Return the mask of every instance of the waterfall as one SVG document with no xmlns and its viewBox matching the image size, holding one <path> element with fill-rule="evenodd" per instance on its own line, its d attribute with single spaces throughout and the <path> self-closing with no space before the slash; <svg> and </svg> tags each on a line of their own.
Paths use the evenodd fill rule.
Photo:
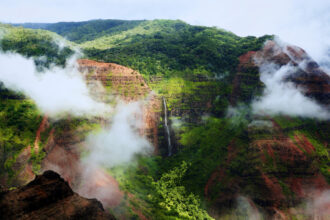
<svg viewBox="0 0 330 220">
<path fill-rule="evenodd" d="M 172 150 L 171 139 L 170 130 L 168 124 L 167 109 L 166 101 L 164 97 L 163 97 L 164 113 L 164 120 L 165 130 L 167 134 L 168 148 L 168 156 L 171 156 L 172 154 Z"/>
</svg>

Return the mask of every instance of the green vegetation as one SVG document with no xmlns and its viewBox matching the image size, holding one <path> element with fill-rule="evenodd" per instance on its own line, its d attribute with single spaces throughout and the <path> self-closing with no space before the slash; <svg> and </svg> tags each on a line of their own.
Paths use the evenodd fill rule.
<svg viewBox="0 0 330 220">
<path fill-rule="evenodd" d="M 186 129 L 188 130 L 182 134 L 181 142 L 184 147 L 183 149 L 171 163 L 171 164 L 176 165 L 177 161 L 186 161 L 191 163 L 191 169 L 187 170 L 187 175 L 184 181 L 188 189 L 199 195 L 203 195 L 203 191 L 204 189 L 199 186 L 205 186 L 209 178 L 216 168 L 224 163 L 228 152 L 228 147 L 232 141 L 238 137 L 241 129 L 234 129 L 229 121 L 224 119 L 209 118 L 204 125 Z M 192 183 L 191 179 L 195 179 Z"/>
<path fill-rule="evenodd" d="M 192 105 L 198 106 L 201 112 L 206 111 L 212 112 L 216 114 L 224 113 L 223 112 L 228 104 L 228 100 L 231 91 L 231 87 L 226 79 L 220 81 L 212 80 L 208 80 L 204 78 L 200 81 L 194 81 L 188 77 L 171 77 L 167 79 L 166 78 L 158 82 L 150 82 L 149 85 L 151 88 L 161 96 L 165 97 L 166 99 L 169 110 L 176 109 L 190 109 Z"/>
<path fill-rule="evenodd" d="M 295 141 L 296 145 L 301 148 L 298 143 L 296 143 L 294 136 L 298 136 L 303 141 L 307 141 L 315 148 L 314 152 L 310 154 L 303 149 L 307 156 L 319 158 L 315 162 L 314 166 L 318 167 L 328 182 L 330 182 L 330 165 L 329 163 L 330 159 L 329 150 L 326 143 L 329 139 L 328 133 L 329 131 L 329 127 L 326 122 L 319 121 L 310 119 L 304 120 L 300 118 L 292 118 L 290 123 L 292 123 L 292 120 L 298 123 L 297 121 L 301 122 L 300 126 L 295 123 L 295 129 L 289 130 L 289 134 L 291 138 Z"/>
<path fill-rule="evenodd" d="M 32 169 L 34 173 L 38 173 L 40 169 L 41 163 L 46 154 L 42 148 L 47 141 L 51 127 L 41 134 L 41 139 L 38 145 L 37 153 L 34 144 L 36 137 L 36 133 L 43 117 L 32 100 L 27 99 L 24 95 L 4 88 L 3 84 L 0 81 L 0 144 L 1 150 L 0 157 L 0 171 L 2 178 L 8 175 L 8 185 L 28 162 L 32 164 Z M 33 58 L 37 67 L 41 70 L 45 67 L 47 68 L 53 65 L 65 66 L 67 58 L 73 54 L 73 49 L 72 44 L 66 41 L 58 35 L 48 31 L 27 29 L 19 27 L 15 27 L 8 25 L 0 24 L 0 32 L 2 36 L 0 43 L 0 48 L 2 52 L 7 52 L 18 53 L 24 56 Z M 29 161 L 17 161 L 18 157 L 24 150 L 28 150 L 24 154 L 31 154 Z M 60 46 L 65 43 L 69 46 Z"/>
<path fill-rule="evenodd" d="M 33 102 L 29 100 L 25 99 L 8 99 L 3 97 L 1 92 L 0 115 L 0 144 L 1 150 L 0 157 L 0 173 L 3 174 L 8 173 L 10 178 L 12 178 L 17 170 L 13 170 L 13 167 L 16 161 L 17 156 L 27 147 L 33 145 L 36 135 L 36 131 L 38 128 L 42 119 L 39 112 Z M 6 91 L 5 94 L 9 94 L 9 91 Z"/>
<path fill-rule="evenodd" d="M 86 41 L 90 41 L 103 36 L 109 36 L 133 28 L 144 21 L 132 20 L 134 21 L 120 20 L 90 20 L 92 21 L 78 22 L 62 22 L 53 24 L 41 23 L 31 23 L 17 24 L 17 26 L 22 26 L 26 28 L 41 29 L 49 30 L 65 37 L 69 40 L 77 43 L 81 43 Z"/>
<path fill-rule="evenodd" d="M 74 53 L 69 43 L 59 36 L 51 32 L 42 30 L 36 30 L 21 28 L 14 27 L 7 25 L 0 24 L 0 31 L 5 33 L 0 42 L 0 50 L 7 52 L 13 52 L 18 53 L 25 56 L 34 58 L 35 62 L 39 68 L 43 66 L 48 67 L 52 64 L 63 66 L 66 64 L 66 59 Z M 65 43 L 69 45 L 62 48 L 60 45 Z"/>
<path fill-rule="evenodd" d="M 155 216 L 158 216 L 162 218 L 169 218 L 172 216 L 176 216 L 180 219 L 211 219 L 205 210 L 201 209 L 200 206 L 201 202 L 200 199 L 193 194 L 186 191 L 185 187 L 181 185 L 183 177 L 186 173 L 188 166 L 184 161 L 180 166 L 176 167 L 172 170 L 167 173 L 163 174 L 161 178 L 157 181 L 151 181 L 151 185 L 155 188 L 156 196 L 149 196 L 151 203 L 157 207 L 157 212 Z"/>
<path fill-rule="evenodd" d="M 329 150 L 327 146 L 329 139 L 329 131 L 330 133 L 328 122 L 324 121 L 319 121 L 315 119 L 309 119 L 298 117 L 276 116 L 274 118 L 276 122 L 287 134 L 292 140 L 298 148 L 304 152 L 307 156 L 313 158 L 318 158 L 315 162 L 314 166 L 318 167 L 328 182 L 330 182 L 330 165 L 329 163 L 330 159 Z M 311 153 L 306 151 L 302 145 L 298 144 L 296 138 L 301 139 L 302 142 L 308 141 L 316 150 Z"/>
<path fill-rule="evenodd" d="M 108 62 L 114 62 L 123 65 L 128 66 L 140 71 L 143 75 L 154 75 L 159 74 L 167 76 L 176 76 L 181 74 L 181 72 L 187 72 L 190 74 L 210 74 L 213 76 L 223 74 L 227 72 L 233 73 L 238 63 L 238 56 L 250 50 L 258 50 L 262 45 L 265 40 L 271 38 L 271 36 L 265 36 L 260 38 L 250 37 L 241 38 L 229 32 L 220 29 L 196 26 L 192 26 L 180 21 L 158 20 L 142 22 L 137 26 L 126 31 L 111 35 L 98 38 L 92 41 L 85 42 L 81 45 L 85 50 L 86 56 L 98 60 L 102 60 Z"/>
<path fill-rule="evenodd" d="M 180 165 L 167 172 L 164 172 L 158 180 L 154 179 L 155 172 L 159 171 L 154 169 L 160 161 L 156 158 L 140 158 L 139 162 L 139 167 L 131 166 L 128 168 L 119 167 L 112 169 L 111 173 L 119 180 L 124 190 L 134 194 L 135 198 L 131 197 L 129 201 L 131 205 L 139 210 L 143 210 L 144 214 L 152 218 L 156 216 L 160 219 L 212 219 L 201 205 L 202 204 L 200 198 L 194 194 L 188 192 L 182 182 L 187 171 L 192 167 L 184 161 Z M 136 201 L 140 201 L 137 204 Z"/>
<path fill-rule="evenodd" d="M 185 127 L 180 140 L 184 147 L 175 155 L 166 158 L 156 157 L 140 157 L 137 164 L 126 167 L 117 167 L 110 170 L 111 174 L 119 181 L 121 188 L 125 192 L 131 193 L 134 197 L 128 197 L 130 205 L 141 211 L 145 216 L 154 219 L 156 215 L 158 219 L 211 219 L 206 211 L 209 203 L 218 199 L 222 192 L 229 190 L 231 186 L 225 185 L 229 182 L 223 182 L 212 187 L 208 202 L 205 201 L 204 187 L 206 186 L 210 177 L 215 170 L 222 167 L 228 170 L 228 178 L 236 178 L 242 173 L 245 175 L 250 175 L 256 173 L 256 168 L 253 166 L 254 160 L 250 160 L 247 144 L 248 142 L 244 133 L 247 124 L 239 124 L 233 125 L 229 119 L 207 118 L 202 125 Z M 235 157 L 232 157 L 232 162 L 228 164 L 226 158 L 235 151 Z M 253 187 L 253 181 L 248 185 Z M 252 191 L 259 191 L 256 187 Z"/>
</svg>

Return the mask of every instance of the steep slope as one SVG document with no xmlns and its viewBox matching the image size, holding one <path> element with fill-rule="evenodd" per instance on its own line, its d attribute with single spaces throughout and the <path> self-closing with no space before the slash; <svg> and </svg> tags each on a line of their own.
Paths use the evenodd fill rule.
<svg viewBox="0 0 330 220">
<path fill-rule="evenodd" d="M 213 172 L 205 187 L 205 194 L 219 210 L 235 206 L 238 196 L 243 195 L 248 197 L 257 207 L 261 207 L 266 210 L 266 216 L 272 217 L 277 215 L 290 216 L 289 208 L 298 206 L 300 203 L 308 200 L 313 201 L 318 199 L 318 195 L 325 193 L 330 189 L 329 185 L 322 174 L 327 175 L 328 173 L 323 167 L 329 159 L 327 151 L 327 144 L 317 140 L 317 133 L 312 133 L 310 130 L 311 125 L 305 124 L 305 128 L 301 129 L 293 127 L 289 127 L 283 128 L 273 120 L 259 118 L 251 122 L 248 126 L 248 134 L 239 138 L 235 137 L 228 146 L 227 155 L 224 163 L 220 163 L 219 167 Z M 313 213 L 303 213 L 306 215 L 313 215 Z M 287 119 L 284 120 L 296 121 L 296 119 Z"/>
<path fill-rule="evenodd" d="M 78 43 L 84 50 L 86 57 L 101 61 L 115 63 L 130 67 L 145 75 L 153 75 L 157 74 L 164 75 L 176 75 L 186 71 L 188 75 L 193 73 L 198 74 L 223 75 L 226 71 L 233 72 L 238 62 L 238 56 L 250 50 L 258 50 L 262 45 L 265 40 L 273 36 L 266 36 L 259 38 L 250 36 L 242 38 L 230 32 L 215 28 L 199 26 L 193 26 L 179 20 L 126 21 L 114 20 L 94 20 L 83 22 L 64 22 L 53 24 L 39 25 L 41 24 L 26 24 L 26 27 L 39 28 L 53 31 Z"/>
<path fill-rule="evenodd" d="M 62 125 L 44 148 L 45 154 L 46 154 L 41 164 L 41 171 L 53 170 L 60 174 L 68 183 L 73 190 L 83 196 L 89 198 L 97 198 L 103 205 L 106 208 L 114 207 L 119 205 L 123 196 L 115 179 L 108 174 L 105 170 L 99 167 L 89 167 L 89 165 L 82 162 L 81 157 L 85 148 L 86 135 L 92 130 L 89 129 L 85 130 L 87 125 L 98 125 L 91 121 L 66 120 L 62 121 Z M 86 170 L 90 170 L 90 172 L 86 172 Z"/>
<path fill-rule="evenodd" d="M 10 25 L 0 24 L 0 31 L 1 35 L 0 42 L 0 48 L 2 52 L 10 52 L 19 53 L 27 57 L 30 57 L 34 59 L 36 64 L 40 67 L 48 67 L 52 64 L 63 66 L 66 64 L 66 59 L 73 54 L 73 43 L 71 43 L 60 36 L 52 32 L 43 30 L 37 30 L 27 29 L 19 27 L 14 27 Z"/>
<path fill-rule="evenodd" d="M 72 191 L 67 182 L 66 182 L 56 173 L 52 171 L 46 171 L 41 175 L 36 177 L 35 179 L 25 186 L 13 190 L 0 192 L 0 214 L 2 218 L 7 219 L 110 219 L 115 219 L 113 216 L 105 212 L 100 202 L 95 199 L 87 199 L 80 196 Z"/>
<path fill-rule="evenodd" d="M 237 197 L 243 195 L 249 198 L 251 203 L 266 209 L 268 217 L 287 218 L 284 216 L 300 215 L 310 218 L 326 219 L 329 213 L 323 209 L 328 206 L 330 202 L 322 200 L 319 207 L 315 206 L 315 210 L 307 211 L 297 205 L 308 200 L 318 204 L 318 197 L 323 194 L 327 195 L 330 188 L 329 183 L 329 169 L 328 165 L 329 157 L 329 121 L 322 121 L 277 115 L 279 116 L 253 116 L 249 121 L 241 137 L 235 137 L 228 146 L 227 155 L 224 162 L 213 172 L 206 185 L 204 193 L 217 207 L 232 207 L 237 201 Z M 302 49 L 292 46 L 281 47 L 275 41 L 268 41 L 261 51 L 253 51 L 241 56 L 236 76 L 233 82 L 234 86 L 230 102 L 235 105 L 239 102 L 249 103 L 257 93 L 259 88 L 259 95 L 263 86 L 259 79 L 258 67 L 264 64 L 274 63 L 280 66 L 289 65 L 298 66 L 297 71 L 284 77 L 283 81 L 290 81 L 307 96 L 316 100 L 326 108 L 328 107 L 330 78 Z"/>
<path fill-rule="evenodd" d="M 80 118 L 66 118 L 56 121 L 46 116 L 42 117 L 31 101 L 22 96 L 15 96 L 14 92 L 2 88 L 2 94 L 4 112 L 9 114 L 11 104 L 17 104 L 27 102 L 31 102 L 32 109 L 39 119 L 35 123 L 35 127 L 31 128 L 30 136 L 22 135 L 27 139 L 26 144 L 20 142 L 19 149 L 7 145 L 11 144 L 7 137 L 4 148 L 10 151 L 3 155 L 3 165 L 5 168 L 1 178 L 1 185 L 10 187 L 23 185 L 34 178 L 35 173 L 51 169 L 61 174 L 61 175 L 75 191 L 88 198 L 98 198 L 106 208 L 116 208 L 123 204 L 124 200 L 123 193 L 119 188 L 117 181 L 111 176 L 107 170 L 98 167 L 94 169 L 83 163 L 81 159 L 81 155 L 86 147 L 86 137 L 92 130 L 101 126 L 107 126 L 109 118 L 92 118 L 88 119 Z M 155 147 L 154 151 L 157 153 L 159 144 L 159 120 L 161 112 L 160 98 L 153 94 L 141 75 L 137 72 L 131 69 L 116 64 L 108 63 L 101 63 L 89 60 L 78 60 L 80 69 L 85 76 L 87 82 L 90 86 L 102 83 L 105 88 L 96 87 L 93 91 L 94 95 L 101 100 L 114 104 L 118 101 L 132 102 L 139 101 L 143 103 L 143 122 L 139 128 L 139 133 L 143 136 L 147 136 L 150 141 Z M 23 113 L 22 118 L 16 118 L 13 122 L 13 129 L 20 129 L 15 127 L 28 120 L 33 115 L 27 111 L 31 106 L 26 106 L 29 108 L 20 110 Z M 27 121 L 25 125 L 27 127 L 32 125 L 31 121 Z M 7 114 L 2 114 L 5 121 Z M 29 116 L 23 120 L 25 113 Z M 16 136 L 12 139 L 17 141 Z M 86 170 L 91 170 L 87 174 Z"/>
<path fill-rule="evenodd" d="M 143 113 L 143 118 L 144 124 L 141 128 L 140 134 L 147 136 L 156 149 L 158 148 L 158 128 L 160 115 L 162 110 L 160 98 L 156 94 L 152 93 L 150 88 L 140 73 L 130 68 L 112 63 L 105 63 L 93 61 L 93 60 L 82 59 L 77 61 L 81 71 L 85 73 L 88 84 L 95 84 L 100 81 L 105 89 L 98 96 L 102 97 L 111 96 L 129 102 L 140 101 L 144 102 Z"/>
<path fill-rule="evenodd" d="M 232 97 L 232 104 L 235 104 L 235 96 L 239 96 L 242 99 L 237 101 L 250 101 L 251 99 L 256 93 L 250 90 L 244 92 L 244 88 L 249 87 L 255 87 L 255 90 L 259 89 L 259 93 L 262 87 L 259 79 L 258 68 L 265 64 L 273 63 L 273 64 L 281 66 L 290 65 L 297 67 L 296 71 L 290 75 L 286 76 L 285 81 L 293 82 L 305 95 L 314 99 L 324 105 L 329 105 L 330 99 L 330 78 L 308 54 L 301 48 L 290 45 L 285 45 L 283 46 L 274 41 L 268 41 L 261 51 L 252 51 L 240 56 L 240 63 L 237 69 L 238 73 L 234 81 L 234 85 Z"/>
<path fill-rule="evenodd" d="M 33 171 L 36 172 L 40 167 L 40 162 L 44 154 L 43 153 L 42 146 L 48 141 L 43 137 L 50 135 L 51 130 L 45 128 L 43 118 L 35 105 L 32 101 L 27 99 L 22 95 L 6 89 L 2 85 L 0 88 L 1 99 L 0 110 L 1 114 L 0 118 L 1 124 L 0 128 L 1 132 L 0 140 L 1 152 L 1 168 L 0 181 L 2 185 L 9 186 L 18 186 L 27 182 L 33 178 Z"/>
<path fill-rule="evenodd" d="M 324 105 L 330 105 L 330 76 L 322 70 L 316 62 L 302 49 L 298 47 L 294 46 L 286 45 L 281 47 L 280 45 L 273 41 L 268 41 L 264 47 L 262 51 L 258 52 L 255 56 L 256 64 L 259 66 L 266 62 L 273 62 L 281 66 L 290 64 L 299 67 L 297 71 L 286 77 L 285 81 L 286 80 L 294 83 L 297 87 L 301 89 L 305 95 L 312 98 L 316 100 L 320 103 Z"/>
<path fill-rule="evenodd" d="M 327 209 L 329 202 L 324 198 L 328 196 L 329 189 L 329 121 L 321 121 L 298 117 L 290 117 L 281 115 L 273 116 L 254 116 L 248 107 L 242 107 L 237 103 L 242 102 L 248 105 L 256 96 L 261 95 L 264 86 L 260 79 L 258 66 L 254 62 L 253 55 L 258 54 L 258 58 L 282 61 L 277 65 L 284 65 L 289 64 L 298 66 L 296 62 L 282 52 L 280 58 L 273 54 L 267 56 L 262 54 L 269 49 L 269 43 L 259 52 L 251 51 L 239 58 L 240 63 L 237 67 L 237 73 L 233 79 L 233 89 L 227 97 L 236 107 L 236 113 L 229 118 L 225 117 L 220 118 L 215 112 L 202 110 L 207 105 L 205 96 L 193 105 L 185 96 L 187 92 L 191 93 L 191 97 L 197 98 L 206 91 L 210 95 L 219 94 L 219 90 L 211 90 L 212 80 L 195 77 L 180 79 L 172 78 L 168 80 L 161 77 L 150 77 L 150 84 L 164 96 L 169 104 L 169 115 L 178 117 L 183 115 L 179 109 L 185 103 L 184 111 L 190 124 L 182 123 L 186 119 L 179 117 L 182 128 L 173 132 L 178 136 L 177 140 L 181 147 L 169 158 L 164 158 L 160 161 L 152 162 L 141 161 L 141 167 L 130 172 L 132 176 L 126 177 L 135 187 L 124 185 L 127 189 L 136 192 L 139 196 L 146 190 L 153 189 L 142 176 L 149 175 L 155 179 L 156 184 L 164 184 L 162 178 L 177 177 L 174 171 L 185 174 L 171 187 L 180 187 L 207 200 L 209 205 L 209 211 L 215 219 L 245 218 L 250 210 L 268 219 L 275 218 L 284 219 L 294 217 L 326 219 L 328 214 Z M 307 69 L 301 69 L 284 80 L 293 82 L 299 88 L 303 89 L 305 95 L 317 100 L 322 105 L 327 106 L 328 88 L 329 83 L 328 76 L 313 63 L 314 69 L 307 64 L 313 61 L 305 55 Z M 179 211 L 173 207 L 163 207 L 152 203 L 160 213 L 170 216 Z M 153 193 L 151 198 L 161 197 L 160 201 L 171 200 L 171 194 L 161 194 Z M 185 204 L 179 192 L 174 204 L 179 205 Z M 226 81 L 213 81 L 225 89 L 230 82 Z M 191 89 L 201 81 L 205 87 L 195 91 Z M 211 110 L 213 105 L 225 110 L 227 106 L 210 102 Z M 140 205 L 141 209 L 148 213 L 148 206 Z M 188 169 L 180 168 L 182 163 L 188 163 Z M 148 163 L 152 163 L 161 173 L 156 172 Z M 200 117 L 207 112 L 214 117 Z M 144 184 L 150 188 L 138 187 L 140 183 Z M 249 208 L 241 210 L 240 204 Z M 277 46 L 273 44 L 272 50 L 276 50 Z M 143 199 L 149 201 L 149 195 Z M 282 62 L 283 56 L 288 58 Z M 299 76 L 299 80 L 294 79 Z"/>
<path fill-rule="evenodd" d="M 112 93 L 112 95 L 120 97 L 126 101 L 134 101 L 145 98 L 145 96 L 152 91 L 148 87 L 143 78 L 140 74 L 132 69 L 117 64 L 111 63 L 103 63 L 85 59 L 82 59 L 77 61 L 81 71 L 87 70 L 87 76 L 86 78 L 89 83 L 92 83 L 92 81 L 100 81 L 103 85 L 107 92 Z"/>
<path fill-rule="evenodd" d="M 52 169 L 61 174 L 64 179 L 68 181 L 73 190 L 88 198 L 96 198 L 101 201 L 104 207 L 116 210 L 124 209 L 128 207 L 135 213 L 140 213 L 134 207 L 126 203 L 125 192 L 120 189 L 117 181 L 114 177 L 110 175 L 108 170 L 101 167 L 94 167 L 83 162 L 82 156 L 86 147 L 86 141 L 85 137 L 89 130 L 84 130 L 88 124 L 93 125 L 109 126 L 107 120 L 113 120 L 106 118 L 96 118 L 89 121 L 83 121 L 67 120 L 62 122 L 62 125 L 45 147 L 46 156 L 42 162 L 42 170 Z M 88 85 L 94 85 L 100 83 L 105 87 L 100 90 L 94 89 L 94 95 L 103 100 L 113 104 L 121 100 L 128 103 L 139 101 L 143 103 L 143 122 L 139 128 L 140 135 L 147 137 L 154 147 L 154 153 L 157 154 L 159 144 L 159 128 L 158 128 L 161 111 L 160 99 L 154 94 L 150 93 L 150 89 L 140 74 L 132 69 L 112 63 L 103 63 L 85 59 L 83 60 L 78 60 L 79 68 L 85 75 Z M 128 211 L 115 211 L 116 214 L 126 216 Z M 106 97 L 111 97 L 107 101 Z"/>
<path fill-rule="evenodd" d="M 107 62 L 112 62 L 127 66 L 137 70 L 144 75 L 158 75 L 204 74 L 212 76 L 224 74 L 226 72 L 232 72 L 238 63 L 237 57 L 242 54 L 250 50 L 256 50 L 260 48 L 265 40 L 272 36 L 266 36 L 259 38 L 251 37 L 241 38 L 232 33 L 220 29 L 190 25 L 180 21 L 158 20 L 144 22 L 132 29 L 110 36 L 106 36 L 81 44 L 85 53 L 88 57 Z"/>
<path fill-rule="evenodd" d="M 31 23 L 13 24 L 16 26 L 21 26 L 27 28 L 48 30 L 56 33 L 64 37 L 73 42 L 80 43 L 87 41 L 93 40 L 102 36 L 120 32 L 133 28 L 143 22 L 143 21 L 112 20 L 110 19 L 108 20 L 95 20 L 80 22 L 70 22 L 48 23 Z"/>
</svg>

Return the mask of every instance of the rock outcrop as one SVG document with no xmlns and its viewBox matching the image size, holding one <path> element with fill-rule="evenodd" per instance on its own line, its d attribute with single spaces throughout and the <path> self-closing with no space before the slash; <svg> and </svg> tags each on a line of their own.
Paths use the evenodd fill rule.
<svg viewBox="0 0 330 220">
<path fill-rule="evenodd" d="M 86 80 L 90 86 L 100 83 L 103 85 L 102 89 L 98 92 L 97 96 L 106 101 L 110 98 L 119 98 L 127 102 L 141 101 L 144 102 L 143 109 L 143 120 L 144 122 L 141 128 L 141 135 L 145 135 L 155 147 L 155 152 L 157 152 L 158 144 L 158 129 L 159 119 L 161 115 L 161 108 L 162 110 L 161 100 L 157 95 L 151 92 L 151 88 L 149 87 L 141 74 L 133 69 L 113 63 L 106 63 L 85 59 L 81 59 L 77 61 L 81 72 L 85 73 Z"/>
<path fill-rule="evenodd" d="M 88 83 L 92 83 L 96 81 L 101 82 L 104 87 L 109 90 L 105 91 L 126 101 L 136 101 L 145 97 L 151 91 L 144 80 L 141 74 L 134 70 L 130 68 L 116 64 L 112 63 L 104 63 L 86 59 L 78 60 L 79 70 L 86 73 L 86 78 Z"/>
<path fill-rule="evenodd" d="M 281 66 L 286 65 L 292 65 L 297 67 L 295 72 L 285 77 L 285 80 L 293 82 L 296 86 L 300 88 L 306 96 L 310 97 L 317 100 L 321 104 L 330 105 L 330 76 L 326 74 L 314 60 L 302 49 L 296 46 L 288 45 L 281 45 L 274 41 L 268 41 L 262 50 L 256 53 L 254 58 L 255 62 L 258 66 L 263 65 L 263 63 L 272 62 L 277 64 Z"/>
<path fill-rule="evenodd" d="M 72 219 L 112 219 L 116 219 L 110 214 L 105 212 L 101 203 L 95 199 L 86 199 L 73 192 L 68 183 L 61 178 L 58 174 L 52 171 L 46 171 L 42 175 L 38 176 L 31 182 L 25 186 L 13 190 L 0 192 L 0 215 L 2 219 Z"/>
<path fill-rule="evenodd" d="M 297 87 L 307 96 L 313 98 L 321 104 L 326 106 L 330 106 L 330 76 L 324 72 L 316 62 L 302 49 L 298 47 L 290 45 L 283 45 L 275 41 L 267 41 L 262 50 L 256 51 L 251 51 L 239 57 L 240 64 L 238 65 L 237 72 L 238 72 L 234 80 L 234 85 L 231 100 L 232 104 L 235 104 L 239 101 L 251 101 L 254 95 L 258 94 L 263 87 L 259 79 L 260 78 L 258 68 L 266 64 L 272 63 L 279 66 L 279 67 L 287 65 L 294 66 L 296 71 L 284 77 L 283 81 L 290 81 Z"/>
<path fill-rule="evenodd" d="M 77 129 L 69 127 L 72 121 L 68 120 L 64 122 L 64 126 L 59 133 L 54 135 L 52 139 L 44 148 L 46 155 L 42 162 L 41 169 L 45 171 L 48 170 L 53 170 L 61 175 L 68 183 L 74 191 L 87 198 L 97 198 L 105 208 L 113 208 L 119 205 L 123 196 L 123 194 L 120 190 L 117 182 L 111 175 L 98 166 L 91 167 L 81 161 L 81 154 L 85 147 L 85 140 L 86 134 L 82 134 Z"/>
<path fill-rule="evenodd" d="M 33 167 L 31 160 L 32 152 L 41 152 L 45 155 L 41 163 L 41 171 L 53 170 L 60 174 L 74 191 L 87 198 L 96 198 L 102 203 L 105 208 L 113 208 L 118 206 L 122 200 L 123 195 L 116 180 L 108 173 L 102 169 L 97 167 L 92 169 L 81 162 L 80 155 L 85 147 L 85 138 L 89 131 L 88 125 L 85 129 L 74 125 L 76 122 L 69 117 L 61 120 L 55 123 L 51 121 L 45 116 L 42 120 L 36 133 L 34 144 L 25 148 L 18 156 L 14 167 L 18 174 L 14 178 L 14 184 L 7 184 L 6 178 L 0 183 L 5 186 L 21 186 L 26 184 L 34 178 Z M 129 68 L 119 65 L 111 63 L 105 63 L 88 60 L 78 60 L 79 68 L 85 75 L 87 83 L 91 86 L 95 86 L 92 92 L 103 101 L 108 101 L 109 96 L 113 100 L 119 99 L 127 102 L 142 101 L 143 122 L 138 132 L 143 136 L 146 136 L 155 148 L 155 153 L 158 153 L 158 144 L 159 132 L 158 126 L 161 113 L 161 103 L 159 98 L 153 93 L 144 80 L 141 74 Z M 92 118 L 86 123 L 99 123 L 103 126 L 107 126 L 108 123 L 105 118 Z M 41 141 L 43 135 L 42 149 L 38 147 Z"/>
<path fill-rule="evenodd" d="M 119 189 L 119 185 L 115 178 L 99 166 L 88 166 L 86 163 L 82 162 L 80 157 L 82 152 L 86 147 L 85 139 L 87 132 L 79 131 L 80 127 L 71 126 L 71 121 L 68 119 L 63 121 L 63 125 L 60 130 L 44 148 L 46 155 L 42 163 L 42 170 L 53 170 L 57 172 L 67 181 L 74 191 L 87 198 L 96 198 L 102 203 L 105 208 L 110 208 L 114 209 L 120 205 L 124 198 L 124 193 Z M 141 74 L 129 68 L 119 65 L 111 63 L 104 63 L 84 59 L 86 60 L 78 60 L 79 68 L 85 76 L 88 85 L 96 88 L 91 92 L 98 98 L 110 104 L 116 103 L 119 99 L 127 103 L 138 101 L 143 102 L 142 109 L 143 119 L 138 131 L 142 136 L 146 136 L 155 147 L 155 151 L 157 154 L 158 138 L 158 125 L 161 112 L 159 110 L 161 107 L 157 96 L 153 94 L 145 82 Z M 108 118 L 91 119 L 96 123 L 100 123 L 103 126 L 108 126 Z"/>
</svg>

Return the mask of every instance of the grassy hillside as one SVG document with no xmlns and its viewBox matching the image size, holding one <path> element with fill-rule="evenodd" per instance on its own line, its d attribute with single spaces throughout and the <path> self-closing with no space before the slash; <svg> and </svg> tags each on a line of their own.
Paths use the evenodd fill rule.
<svg viewBox="0 0 330 220">
<path fill-rule="evenodd" d="M 156 75 L 154 74 L 167 75 L 200 74 L 213 76 L 218 75 L 222 75 L 228 72 L 234 72 L 238 62 L 238 56 L 250 50 L 258 50 L 266 39 L 272 36 L 267 36 L 260 38 L 251 37 L 241 38 L 229 32 L 220 29 L 196 26 L 192 26 L 180 21 L 158 20 L 144 22 L 133 28 L 113 35 L 101 37 L 94 40 L 85 42 L 81 44 L 87 56 L 92 58 L 109 62 L 113 62 L 128 66 L 138 70 L 143 74 L 148 75 Z"/>
<path fill-rule="evenodd" d="M 179 20 L 128 21 L 116 20 L 94 20 L 85 22 L 64 22 L 52 24 L 25 24 L 26 27 L 39 28 L 53 31 L 79 44 L 84 50 L 86 57 L 107 62 L 113 62 L 130 67 L 139 71 L 145 75 L 173 75 L 192 74 L 221 75 L 227 72 L 234 72 L 238 62 L 238 56 L 250 50 L 258 50 L 262 45 L 265 40 L 273 36 L 265 36 L 260 38 L 252 37 L 239 37 L 230 32 L 216 28 L 197 26 L 193 26 Z"/>
<path fill-rule="evenodd" d="M 0 178 L 2 178 L 7 174 L 9 179 L 13 178 L 17 172 L 13 167 L 16 161 L 17 156 L 21 153 L 23 149 L 30 145 L 32 146 L 35 139 L 35 134 L 37 130 L 42 119 L 39 112 L 33 102 L 24 98 L 24 96 L 5 89 L 1 83 L 0 85 L 0 97 L 1 101 L 0 108 L 0 145 L 1 149 L 0 158 L 0 169 L 1 173 Z"/>
<path fill-rule="evenodd" d="M 73 54 L 73 44 L 67 41 L 60 36 L 52 32 L 41 30 L 26 29 L 21 27 L 15 27 L 8 25 L 0 24 L 0 32 L 4 33 L 0 42 L 0 49 L 5 52 L 13 52 L 21 54 L 27 57 L 33 57 L 37 65 L 49 67 L 50 64 L 64 66 L 67 58 Z"/>
<path fill-rule="evenodd" d="M 144 21 L 137 21 L 115 20 L 91 20 L 93 21 L 77 22 L 67 22 L 53 23 L 55 24 L 49 23 L 29 23 L 15 24 L 15 26 L 21 26 L 26 28 L 39 29 L 43 29 L 51 31 L 63 36 L 69 40 L 77 43 L 81 43 L 86 41 L 90 41 L 103 36 L 107 35 L 107 36 L 133 28 Z"/>
</svg>

